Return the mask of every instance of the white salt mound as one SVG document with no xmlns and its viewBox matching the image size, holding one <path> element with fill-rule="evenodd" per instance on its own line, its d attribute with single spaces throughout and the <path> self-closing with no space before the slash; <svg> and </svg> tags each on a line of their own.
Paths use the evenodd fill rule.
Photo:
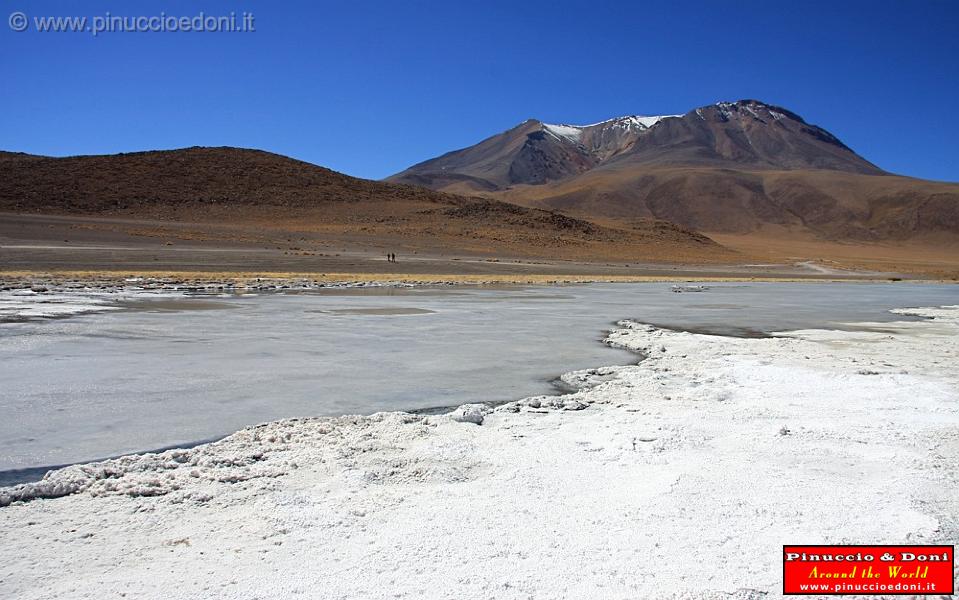
<svg viewBox="0 0 959 600">
<path fill-rule="evenodd" d="M 489 411 L 489 407 L 482 404 L 466 404 L 458 407 L 449 415 L 451 419 L 458 422 L 469 423 L 473 423 L 477 425 L 483 425 L 484 417 Z"/>
</svg>

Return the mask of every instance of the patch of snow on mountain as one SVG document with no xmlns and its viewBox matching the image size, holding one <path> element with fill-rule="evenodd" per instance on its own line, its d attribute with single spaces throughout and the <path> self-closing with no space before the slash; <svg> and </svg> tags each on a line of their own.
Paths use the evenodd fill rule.
<svg viewBox="0 0 959 600">
<path fill-rule="evenodd" d="M 543 123 L 544 130 L 560 138 L 564 138 L 575 143 L 581 143 L 583 130 L 600 127 L 605 128 L 619 128 L 629 130 L 637 129 L 642 131 L 650 128 L 665 119 L 682 117 L 682 115 L 669 115 L 647 116 L 630 115 L 628 116 L 618 117 L 595 123 L 584 125 L 550 124 Z"/>
<path fill-rule="evenodd" d="M 673 118 L 679 118 L 683 115 L 662 115 L 660 116 L 631 116 L 629 119 L 645 128 L 650 128 L 664 119 Z"/>
<path fill-rule="evenodd" d="M 565 138 L 576 143 L 580 142 L 582 132 L 580 127 L 560 124 L 558 125 L 544 123 L 544 128 L 555 135 Z"/>
<path fill-rule="evenodd" d="M 619 117 L 587 125 L 578 126 L 579 129 L 591 128 L 600 126 L 613 127 L 620 127 L 628 129 L 638 128 L 639 129 L 647 129 L 659 122 L 668 118 L 679 118 L 683 115 L 636 116 L 638 115 L 631 115 L 629 116 Z"/>
</svg>

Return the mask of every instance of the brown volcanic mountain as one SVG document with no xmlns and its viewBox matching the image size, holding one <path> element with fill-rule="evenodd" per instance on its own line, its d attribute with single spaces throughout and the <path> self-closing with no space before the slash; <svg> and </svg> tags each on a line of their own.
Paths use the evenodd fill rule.
<svg viewBox="0 0 959 600">
<path fill-rule="evenodd" d="M 750 99 L 702 107 L 681 115 L 657 117 L 625 117 L 587 126 L 552 125 L 532 120 L 477 144 L 419 164 L 388 179 L 446 191 L 478 193 L 526 205 L 557 209 L 573 215 L 617 219 L 644 217 L 662 219 L 704 231 L 722 233 L 746 233 L 771 226 L 811 233 L 825 238 L 862 240 L 904 238 L 933 234 L 959 235 L 959 184 L 929 182 L 888 174 L 859 156 L 826 130 L 808 123 L 791 111 Z"/>
<path fill-rule="evenodd" d="M 611 227 L 545 210 L 518 206 L 497 200 L 465 197 L 413 186 L 358 179 L 318 166 L 258 150 L 198 147 L 179 150 L 58 158 L 0 152 L 0 211 L 136 219 L 155 219 L 194 223 L 254 225 L 252 238 L 271 242 L 276 236 L 288 241 L 290 231 L 309 233 L 320 239 L 341 239 L 379 246 L 386 239 L 390 246 L 490 253 L 502 250 L 518 255 L 589 258 L 717 260 L 730 257 L 730 252 L 704 236 L 669 223 L 646 219 L 623 227 Z M 201 225 L 190 239 L 203 239 L 205 229 Z"/>
</svg>

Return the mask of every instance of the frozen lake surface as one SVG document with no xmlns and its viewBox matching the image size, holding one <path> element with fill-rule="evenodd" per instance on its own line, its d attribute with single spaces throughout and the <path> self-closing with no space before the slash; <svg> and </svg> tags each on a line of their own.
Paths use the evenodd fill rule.
<svg viewBox="0 0 959 600">
<path fill-rule="evenodd" d="M 665 327 L 731 335 L 759 335 L 767 331 L 816 327 L 842 328 L 845 322 L 907 320 L 886 311 L 896 307 L 959 304 L 959 285 L 794 283 L 717 284 L 700 293 L 672 293 L 668 283 L 512 288 L 380 289 L 127 302 L 125 309 L 64 319 L 0 324 L 0 485 L 43 473 L 34 469 L 213 439 L 254 423 L 290 417 L 417 409 L 481 402 L 503 401 L 555 391 L 550 382 L 564 371 L 636 361 L 636 357 L 599 343 L 615 321 L 628 318 Z"/>
</svg>

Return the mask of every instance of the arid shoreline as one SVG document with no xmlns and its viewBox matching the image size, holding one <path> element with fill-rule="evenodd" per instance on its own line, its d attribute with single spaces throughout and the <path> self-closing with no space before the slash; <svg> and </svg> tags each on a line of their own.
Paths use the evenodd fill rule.
<svg viewBox="0 0 959 600">
<path fill-rule="evenodd" d="M 767 275 L 749 276 L 725 276 L 694 272 L 671 276 L 665 275 L 571 275 L 531 274 L 475 275 L 442 273 L 430 274 L 340 273 L 276 272 L 186 272 L 96 271 L 32 272 L 22 271 L 0 272 L 0 289 L 10 289 L 41 286 L 53 288 L 86 287 L 117 287 L 144 286 L 150 289 L 186 289 L 223 288 L 246 289 L 302 289 L 359 285 L 387 286 L 392 285 L 417 286 L 446 285 L 549 285 L 560 284 L 660 282 L 669 283 L 696 282 L 884 282 L 904 280 L 913 283 L 957 284 L 954 280 L 873 276 L 838 277 L 821 274 L 812 274 L 800 277 Z"/>
<path fill-rule="evenodd" d="M 469 283 L 546 283 L 550 282 L 711 280 L 715 281 L 868 280 L 913 279 L 938 281 L 959 279 L 949 245 L 853 245 L 788 237 L 784 232 L 767 233 L 762 237 L 751 236 L 722 238 L 725 251 L 690 253 L 667 243 L 639 246 L 610 242 L 585 245 L 558 238 L 520 244 L 475 230 L 470 236 L 416 235 L 363 225 L 340 226 L 261 222 L 233 222 L 227 217 L 219 223 L 0 213 L 0 281 L 25 277 L 90 280 L 138 277 L 201 279 L 310 279 L 327 282 L 348 280 L 420 282 L 441 280 Z M 307 215 L 303 223 L 312 223 L 319 217 Z M 397 261 L 387 261 L 387 254 L 396 254 Z"/>
</svg>

